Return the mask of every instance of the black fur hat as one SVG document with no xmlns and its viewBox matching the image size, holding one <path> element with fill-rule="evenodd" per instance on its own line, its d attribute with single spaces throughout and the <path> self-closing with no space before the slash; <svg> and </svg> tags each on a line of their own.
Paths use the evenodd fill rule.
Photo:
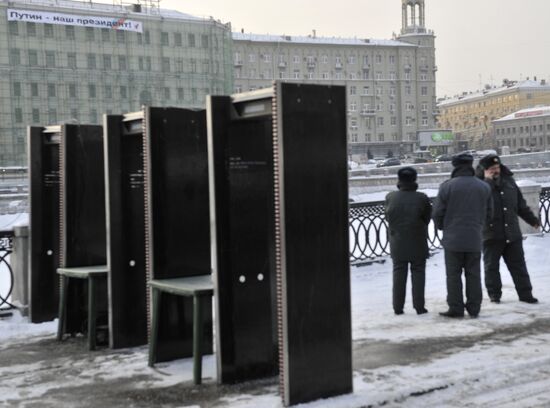
<svg viewBox="0 0 550 408">
<path fill-rule="evenodd" d="M 400 169 L 399 169 L 397 174 L 400 182 L 415 182 L 417 178 L 417 172 L 414 168 L 410 167 L 404 167 Z"/>
<path fill-rule="evenodd" d="M 483 157 L 479 160 L 479 165 L 485 169 L 487 169 L 494 165 L 499 164 L 500 166 L 501 162 L 500 157 L 494 154 L 490 154 Z"/>
<path fill-rule="evenodd" d="M 452 158 L 452 165 L 455 167 L 462 165 L 472 165 L 473 161 L 473 157 L 471 154 L 467 153 L 463 153 L 457 155 Z"/>
</svg>

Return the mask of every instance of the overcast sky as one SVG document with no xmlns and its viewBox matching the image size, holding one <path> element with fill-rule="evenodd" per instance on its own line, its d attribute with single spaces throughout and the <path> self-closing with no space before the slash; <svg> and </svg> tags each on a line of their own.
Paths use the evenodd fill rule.
<svg viewBox="0 0 550 408">
<path fill-rule="evenodd" d="M 550 78 L 550 0 L 426 0 L 426 26 L 435 32 L 436 38 L 437 85 L 439 97 L 478 89 L 481 84 L 501 84 L 501 79 Z M 231 22 L 233 30 L 264 34 L 308 35 L 314 28 L 319 36 L 353 37 L 364 38 L 391 38 L 393 32 L 398 33 L 401 28 L 401 0 L 262 0 L 162 0 L 161 6 L 200 16 L 211 16 L 224 22 Z"/>
</svg>

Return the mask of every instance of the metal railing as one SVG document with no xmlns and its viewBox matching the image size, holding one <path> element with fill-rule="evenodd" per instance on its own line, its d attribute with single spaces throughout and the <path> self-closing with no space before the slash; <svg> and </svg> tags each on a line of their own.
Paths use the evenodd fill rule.
<svg viewBox="0 0 550 408">
<path fill-rule="evenodd" d="M 351 264 L 358 264 L 371 261 L 377 258 L 390 255 L 389 243 L 387 233 L 388 227 L 385 217 L 383 200 L 378 202 L 358 203 L 351 203 L 349 213 L 350 258 Z M 550 233 L 550 188 L 543 188 L 541 191 L 539 205 L 539 214 L 541 222 L 541 230 L 546 233 Z M 428 232 L 428 243 L 430 251 L 441 248 L 440 233 L 435 227 L 433 221 L 429 223 Z"/>
<path fill-rule="evenodd" d="M 13 231 L 0 231 L 0 305 L 0 311 L 8 310 L 13 308 L 13 306 L 8 300 L 13 292 L 14 280 L 13 271 L 9 261 L 9 257 L 13 250 L 13 238 L 14 236 Z"/>
<path fill-rule="evenodd" d="M 540 198 L 540 210 L 539 215 L 540 213 L 541 228 L 544 233 L 550 233 L 550 187 L 545 187 L 547 188 L 542 188 Z"/>
</svg>

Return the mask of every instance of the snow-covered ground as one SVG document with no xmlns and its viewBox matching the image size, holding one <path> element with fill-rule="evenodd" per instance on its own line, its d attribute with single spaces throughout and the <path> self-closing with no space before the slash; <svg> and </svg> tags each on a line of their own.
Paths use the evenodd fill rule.
<svg viewBox="0 0 550 408">
<path fill-rule="evenodd" d="M 394 316 L 391 304 L 391 261 L 351 269 L 353 314 L 354 366 L 354 394 L 302 405 L 306 407 L 485 407 L 550 407 L 550 270 L 550 237 L 529 236 L 524 242 L 528 266 L 539 305 L 519 303 L 506 267 L 502 266 L 504 287 L 502 303 L 497 305 L 484 300 L 479 318 L 445 319 L 437 313 L 446 310 L 444 260 L 441 251 L 428 260 L 426 286 L 426 303 L 429 313 L 421 316 L 414 314 L 409 293 L 404 315 Z M 143 347 L 118 351 L 105 350 L 87 352 L 83 341 L 69 340 L 62 344 L 55 342 L 56 321 L 33 326 L 24 318 L 17 315 L 0 321 L 0 406 L 25 407 L 90 406 L 237 407 L 282 407 L 275 381 L 219 389 L 215 384 L 215 362 L 212 356 L 204 358 L 203 374 L 205 382 L 200 391 L 192 386 L 192 364 L 190 359 L 158 364 L 154 369 L 147 367 L 147 349 Z M 161 403 L 150 402 L 162 397 Z"/>
</svg>

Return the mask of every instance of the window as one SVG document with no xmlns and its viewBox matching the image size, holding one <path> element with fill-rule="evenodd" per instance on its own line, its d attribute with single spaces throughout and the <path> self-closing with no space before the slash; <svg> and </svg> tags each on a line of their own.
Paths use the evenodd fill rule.
<svg viewBox="0 0 550 408">
<path fill-rule="evenodd" d="M 14 49 L 10 49 L 10 64 L 13 65 L 17 65 L 15 66 L 21 65 L 21 59 L 20 50 L 18 49 L 12 48 Z"/>
<path fill-rule="evenodd" d="M 355 64 L 356 60 L 356 57 L 352 55 L 353 56 L 349 56 L 348 59 L 348 64 Z"/>
<path fill-rule="evenodd" d="M 396 60 L 395 55 L 390 55 L 389 58 L 389 63 L 393 65 L 394 65 Z"/>
<path fill-rule="evenodd" d="M 163 57 L 162 60 L 162 72 L 170 72 L 170 59 L 167 57 Z"/>
<path fill-rule="evenodd" d="M 389 91 L 390 96 L 395 96 L 396 94 L 396 88 L 392 86 Z"/>
<path fill-rule="evenodd" d="M 175 46 L 182 46 L 182 34 L 180 33 L 174 33 L 174 42 Z"/>
<path fill-rule="evenodd" d="M 328 62 L 328 57 L 327 55 L 323 55 L 321 58 L 321 62 L 324 64 L 327 64 Z"/>
<path fill-rule="evenodd" d="M 79 119 L 79 114 L 78 109 L 74 108 L 72 108 L 71 111 L 71 119 L 78 121 Z"/>
<path fill-rule="evenodd" d="M 46 66 L 49 67 L 55 67 L 55 52 L 53 51 L 45 51 Z"/>
<path fill-rule="evenodd" d="M 127 57 L 122 55 L 121 54 L 118 58 L 118 60 L 119 70 L 123 71 L 127 70 L 128 66 L 127 61 Z"/>
<path fill-rule="evenodd" d="M 87 65 L 88 69 L 96 69 L 96 58 L 95 54 L 88 54 L 87 57 Z"/>
<path fill-rule="evenodd" d="M 93 84 L 89 84 L 88 87 L 88 94 L 89 98 L 96 98 L 96 86 Z"/>
<path fill-rule="evenodd" d="M 44 24 L 44 37 L 49 38 L 53 38 L 54 34 L 53 24 Z"/>
<path fill-rule="evenodd" d="M 424 126 L 428 126 L 428 119 L 426 118 L 422 118 L 421 125 Z"/>
<path fill-rule="evenodd" d="M 56 85 L 51 83 L 48 83 L 47 86 L 47 94 L 49 98 L 56 97 Z"/>
<path fill-rule="evenodd" d="M 111 70 L 112 68 L 112 60 L 111 55 L 108 55 L 104 54 L 103 57 L 103 66 L 105 70 Z"/>
<path fill-rule="evenodd" d="M 395 103 L 390 103 L 389 106 L 389 110 L 390 112 L 394 112 L 395 110 L 395 105 L 396 107 Z"/>
<path fill-rule="evenodd" d="M 18 26 L 18 22 L 16 21 L 9 21 L 8 24 L 9 29 L 9 33 L 12 35 L 18 35 L 19 33 Z"/>
<path fill-rule="evenodd" d="M 357 110 L 357 106 L 355 102 L 351 102 L 350 104 L 349 111 L 354 112 Z"/>
<path fill-rule="evenodd" d="M 32 22 L 27 22 L 26 25 L 27 31 L 27 35 L 31 37 L 35 37 L 36 35 L 36 24 Z"/>
<path fill-rule="evenodd" d="M 377 96 L 381 96 L 383 93 L 383 88 L 381 87 L 376 87 L 376 94 Z"/>
<path fill-rule="evenodd" d="M 381 80 L 382 78 L 382 72 L 378 71 L 377 71 L 375 75 L 375 79 L 377 80 Z"/>
<path fill-rule="evenodd" d="M 77 60 L 76 53 L 75 53 L 72 52 L 67 54 L 67 65 L 69 68 L 76 69 L 77 67 Z"/>
<path fill-rule="evenodd" d="M 263 61 L 266 63 L 270 63 L 271 61 L 271 54 L 264 54 L 263 57 Z"/>
<path fill-rule="evenodd" d="M 86 27 L 85 29 L 86 37 L 86 41 L 91 42 L 93 42 L 95 39 L 95 35 L 94 28 L 92 27 Z"/>
<path fill-rule="evenodd" d="M 376 56 L 376 63 L 378 64 L 382 63 L 382 55 L 378 54 Z"/>
<path fill-rule="evenodd" d="M 393 116 L 390 118 L 390 122 L 391 126 L 396 126 L 397 124 L 397 117 Z"/>
<path fill-rule="evenodd" d="M 405 89 L 405 94 L 407 95 L 411 95 L 411 88 L 410 86 L 406 86 Z"/>
<path fill-rule="evenodd" d="M 120 89 L 120 95 L 121 99 L 127 99 L 128 95 L 127 88 L 126 86 L 121 86 Z"/>
<path fill-rule="evenodd" d="M 57 112 L 55 108 L 50 108 L 48 111 L 48 123 L 51 124 L 55 124 L 57 121 Z"/>
<path fill-rule="evenodd" d="M 421 89 L 421 96 L 427 96 L 428 92 L 428 88 L 426 86 L 422 86 Z"/>
<path fill-rule="evenodd" d="M 39 123 L 40 121 L 40 112 L 38 108 L 33 108 L 32 111 L 32 122 L 35 123 Z"/>
<path fill-rule="evenodd" d="M 110 42 L 110 30 L 105 28 L 102 28 L 101 31 L 101 37 L 103 42 Z"/>
<path fill-rule="evenodd" d="M 90 123 L 97 123 L 98 119 L 97 109 L 91 109 L 90 111 L 90 115 L 89 117 Z"/>
<path fill-rule="evenodd" d="M 143 57 L 138 57 L 138 67 L 140 71 L 143 71 L 144 69 L 144 61 Z"/>
<path fill-rule="evenodd" d="M 190 72 L 192 73 L 196 73 L 197 69 L 196 61 L 195 59 L 191 59 L 190 62 Z M 251 78 L 252 76 L 253 71 L 255 76 L 255 71 L 253 70 L 251 70 Z"/>
<path fill-rule="evenodd" d="M 384 104 L 380 102 L 381 103 L 377 103 L 376 106 L 376 110 L 378 111 L 382 111 L 384 108 Z"/>
<path fill-rule="evenodd" d="M 397 77 L 396 72 L 392 71 L 393 72 L 390 72 L 389 76 L 390 80 L 396 80 Z"/>
<path fill-rule="evenodd" d="M 39 95 L 39 90 L 38 83 L 31 83 L 30 85 L 31 93 L 31 97 L 38 97 Z"/>
<path fill-rule="evenodd" d="M 177 88 L 178 100 L 183 101 L 184 99 L 184 89 L 182 88 Z"/>
<path fill-rule="evenodd" d="M 380 142 L 384 142 L 385 136 L 384 138 L 384 133 L 379 133 L 378 136 L 378 141 Z"/>
<path fill-rule="evenodd" d="M 150 32 L 147 30 L 145 30 L 144 33 L 145 44 L 149 45 L 150 43 Z"/>
<path fill-rule="evenodd" d="M 202 34 L 201 37 L 201 47 L 204 48 L 209 48 L 209 40 L 208 35 Z"/>
<path fill-rule="evenodd" d="M 188 36 L 188 46 L 192 48 L 196 46 L 195 39 L 195 35 L 191 33 L 189 33 Z"/>
<path fill-rule="evenodd" d="M 298 64 L 300 61 L 300 59 L 298 55 L 294 55 L 293 58 L 293 63 Z"/>
<path fill-rule="evenodd" d="M 370 133 L 366 133 L 365 136 L 365 141 L 367 142 L 371 142 L 371 135 Z"/>
<path fill-rule="evenodd" d="M 36 50 L 29 50 L 28 53 L 29 62 L 29 66 L 38 66 L 38 55 Z"/>
<path fill-rule="evenodd" d="M 420 74 L 420 80 L 423 81 L 427 81 L 427 74 Z"/>
<path fill-rule="evenodd" d="M 21 123 L 23 122 L 23 118 L 22 109 L 20 108 L 16 108 L 14 109 L 15 123 Z"/>
<path fill-rule="evenodd" d="M 350 119 L 350 129 L 354 130 L 357 129 L 357 119 Z"/>
<path fill-rule="evenodd" d="M 408 111 L 412 111 L 413 110 L 413 106 L 412 103 L 408 102 L 407 102 L 405 106 L 406 106 L 406 110 Z"/>
<path fill-rule="evenodd" d="M 75 30 L 74 26 L 65 26 L 65 30 L 66 38 L 71 40 L 75 39 Z"/>
<path fill-rule="evenodd" d="M 382 117 L 377 117 L 377 125 L 379 126 L 383 126 L 384 124 L 384 118 Z"/>
<path fill-rule="evenodd" d="M 428 108 L 428 104 L 426 103 L 422 103 L 421 107 L 421 111 L 423 112 L 427 112 Z"/>
<path fill-rule="evenodd" d="M 329 72 L 323 72 L 322 75 L 322 79 L 326 80 L 330 79 L 330 75 Z"/>
<path fill-rule="evenodd" d="M 405 125 L 407 126 L 411 126 L 412 124 L 412 118 L 408 117 L 407 117 L 405 121 Z"/>
<path fill-rule="evenodd" d="M 351 134 L 350 142 L 354 143 L 358 142 L 358 135 L 354 133 L 355 134 Z"/>
<path fill-rule="evenodd" d="M 370 87 L 368 86 L 363 86 L 363 91 L 362 95 L 369 95 L 370 91 Z"/>
<path fill-rule="evenodd" d="M 104 88 L 104 98 L 109 100 L 113 98 L 112 87 L 108 85 L 107 84 Z"/>
<path fill-rule="evenodd" d="M 300 72 L 301 71 L 297 70 L 293 72 L 293 79 L 300 79 Z"/>
<path fill-rule="evenodd" d="M 77 89 L 76 84 L 69 84 L 68 87 L 69 93 L 69 97 L 72 98 L 76 98 L 77 96 Z"/>
<path fill-rule="evenodd" d="M 171 92 L 169 87 L 164 87 L 164 99 L 166 100 L 170 100 L 171 98 Z"/>
<path fill-rule="evenodd" d="M 16 97 L 21 97 L 22 95 L 21 87 L 21 83 L 19 82 L 14 82 L 13 85 L 13 95 Z"/>
<path fill-rule="evenodd" d="M 349 91 L 350 89 L 350 95 L 356 95 L 357 90 L 356 86 L 350 86 Z"/>
<path fill-rule="evenodd" d="M 169 34 L 166 32 L 161 32 L 161 45 L 166 46 L 170 45 L 169 44 Z"/>
<path fill-rule="evenodd" d="M 340 72 L 336 72 L 335 74 L 335 78 L 336 80 L 340 80 L 342 79 L 342 75 L 344 75 Z"/>
<path fill-rule="evenodd" d="M 116 30 L 116 37 L 117 43 L 125 43 L 126 39 L 126 32 L 121 30 Z"/>
</svg>

